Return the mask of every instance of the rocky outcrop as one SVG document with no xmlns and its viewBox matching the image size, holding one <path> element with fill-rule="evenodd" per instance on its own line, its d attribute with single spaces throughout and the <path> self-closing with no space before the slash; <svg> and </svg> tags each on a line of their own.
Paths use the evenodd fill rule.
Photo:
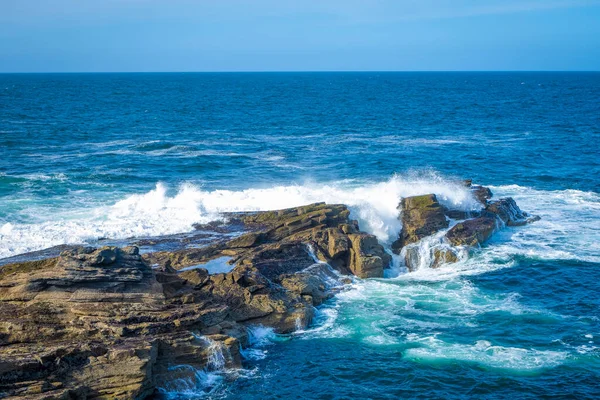
<svg viewBox="0 0 600 400">
<path fill-rule="evenodd" d="M 490 214 L 498 218 L 503 223 L 508 226 L 520 226 L 537 221 L 541 218 L 538 216 L 532 216 L 520 209 L 512 198 L 508 197 L 509 198 L 503 198 L 489 203 L 484 210 L 484 214 Z"/>
<path fill-rule="evenodd" d="M 471 186 L 470 188 L 476 200 L 478 200 L 481 204 L 485 206 L 487 203 L 487 201 L 493 197 L 493 194 L 489 188 L 482 186 Z"/>
<path fill-rule="evenodd" d="M 479 246 L 488 240 L 493 234 L 498 229 L 503 225 L 512 226 L 519 226 L 539 220 L 538 216 L 531 216 L 520 209 L 512 198 L 503 198 L 488 203 L 484 210 L 481 213 L 481 217 L 464 221 L 455 225 L 446 235 L 451 244 L 455 246 Z"/>
<path fill-rule="evenodd" d="M 227 214 L 231 225 L 245 232 L 233 238 L 226 225 L 204 225 L 202 229 L 217 227 L 227 234 L 200 245 L 140 255 L 137 247 L 68 248 L 57 257 L 5 265 L 0 268 L 0 397 L 36 399 L 63 398 L 141 399 L 156 393 L 157 387 L 167 387 L 175 380 L 194 380 L 196 370 L 242 366 L 240 348 L 248 344 L 247 326 L 264 325 L 283 333 L 306 327 L 313 317 L 314 307 L 331 297 L 348 279 L 341 278 L 340 273 L 366 278 L 380 278 L 392 260 L 373 235 L 362 232 L 345 205 L 316 204 L 276 211 Z M 501 225 L 517 226 L 537 219 L 520 210 L 513 199 L 485 200 L 485 206 L 478 217 L 459 222 L 445 234 L 440 233 L 427 242 L 422 240 L 448 227 L 447 213 L 433 194 L 406 198 L 401 201 L 403 230 L 394 248 L 403 250 L 409 270 L 424 263 L 433 268 L 459 260 L 459 246 L 473 247 L 484 243 Z M 209 262 L 221 262 L 221 257 L 228 262 L 227 272 L 209 273 Z M 424 242 L 433 244 L 429 247 L 421 246 Z"/>
<path fill-rule="evenodd" d="M 394 252 L 399 253 L 404 246 L 414 243 L 443 229 L 447 228 L 449 224 L 444 213 L 444 209 L 438 202 L 435 194 L 428 194 L 426 195 L 407 197 L 401 200 L 399 208 L 401 212 L 402 229 L 399 238 L 392 245 Z"/>
<path fill-rule="evenodd" d="M 270 280 L 285 272 L 299 272 L 313 264 L 314 260 L 307 249 L 311 247 L 315 257 L 329 264 L 342 273 L 351 273 L 362 278 L 383 277 L 383 270 L 389 266 L 391 257 L 372 235 L 360 231 L 357 222 L 349 219 L 350 212 L 345 205 L 328 205 L 323 202 L 301 207 L 274 211 L 251 213 L 230 213 L 229 217 L 241 222 L 251 231 L 226 242 L 219 243 L 199 249 L 189 249 L 173 252 L 158 252 L 147 257 L 149 263 L 181 269 L 219 257 L 230 256 L 237 265 L 253 266 Z"/>
<path fill-rule="evenodd" d="M 473 219 L 467 220 L 456 224 L 446 233 L 446 237 L 453 246 L 478 246 L 486 241 L 490 238 L 497 227 L 497 223 L 495 218 L 487 217 L 480 217 Z"/>
<path fill-rule="evenodd" d="M 154 392 L 157 376 L 167 376 L 168 368 L 161 360 L 177 360 L 199 366 L 209 357 L 207 344 L 192 334 L 209 329 L 220 335 L 214 338 L 230 350 L 232 365 L 240 365 L 239 342 L 243 337 L 227 336 L 236 326 L 227 320 L 229 311 L 226 305 L 210 302 L 187 302 L 184 294 L 193 291 L 192 285 L 174 275 L 168 280 L 169 272 L 154 271 L 142 260 L 136 247 L 123 248 L 108 247 L 100 249 L 83 248 L 63 252 L 59 258 L 4 266 L 0 271 L 0 312 L 3 316 L 0 326 L 0 393 L 6 396 L 19 396 L 29 398 L 143 398 Z M 172 296 L 168 285 L 179 285 L 181 296 Z"/>
<path fill-rule="evenodd" d="M 490 239 L 494 232 L 504 226 L 518 226 L 539 220 L 539 217 L 529 215 L 521 210 L 512 198 L 507 198 L 491 201 L 492 193 L 489 188 L 481 186 L 474 186 L 469 179 L 461 183 L 470 189 L 474 197 L 483 207 L 482 209 L 464 210 L 451 209 L 440 205 L 433 194 L 403 198 L 400 205 L 401 212 L 402 228 L 398 240 L 392 244 L 394 252 L 402 255 L 406 266 L 409 271 L 413 271 L 424 265 L 431 268 L 436 268 L 443 264 L 458 262 L 461 250 L 451 248 L 455 246 L 478 247 Z M 434 235 L 450 225 L 445 217 L 459 221 L 444 236 Z M 430 238 L 423 243 L 425 237 Z"/>
<path fill-rule="evenodd" d="M 357 234 L 348 235 L 351 246 L 349 250 L 349 254 L 348 267 L 353 274 L 362 278 L 383 277 L 383 270 L 388 267 L 391 261 L 391 257 L 384 250 L 373 235 Z"/>
<path fill-rule="evenodd" d="M 203 247 L 140 255 L 137 247 L 76 248 L 65 251 L 57 258 L 6 265 L 0 268 L 0 388 L 0 397 L 37 399 L 48 398 L 144 398 L 177 379 L 195 379 L 195 370 L 214 367 L 215 352 L 219 352 L 220 367 L 241 367 L 240 347 L 248 344 L 246 325 L 266 325 L 283 334 L 307 326 L 312 318 L 315 306 L 330 298 L 342 279 L 332 269 L 362 277 L 381 277 L 391 258 L 373 236 L 359 231 L 356 221 L 349 220 L 349 210 L 345 206 L 320 203 L 303 207 L 260 213 L 237 213 L 228 216 L 249 232 L 229 240 L 220 240 Z M 202 266 L 218 257 L 229 257 L 232 268 L 229 272 L 212 274 Z"/>
<path fill-rule="evenodd" d="M 437 268 L 443 264 L 448 264 L 458 262 L 459 258 L 456 251 L 454 249 L 442 248 L 438 248 L 433 250 L 433 262 L 430 268 Z"/>
<path fill-rule="evenodd" d="M 509 197 L 489 202 L 481 213 L 481 217 L 464 221 L 454 225 L 446 235 L 451 244 L 455 246 L 479 246 L 492 237 L 493 233 L 503 225 L 512 226 L 519 226 L 539 220 L 539 217 L 530 215 L 520 209 L 514 199 Z"/>
</svg>

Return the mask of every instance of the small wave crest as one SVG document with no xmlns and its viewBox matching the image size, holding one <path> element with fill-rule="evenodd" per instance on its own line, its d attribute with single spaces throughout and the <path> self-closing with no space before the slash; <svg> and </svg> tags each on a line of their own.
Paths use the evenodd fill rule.
<svg viewBox="0 0 600 400">
<path fill-rule="evenodd" d="M 473 344 L 447 343 L 434 337 L 419 338 L 415 336 L 414 343 L 422 347 L 408 349 L 404 354 L 404 358 L 417 362 L 435 364 L 458 361 L 478 364 L 492 369 L 509 370 L 516 372 L 530 372 L 559 366 L 567 359 L 568 353 L 560 351 L 541 350 L 499 346 L 485 340 L 479 340 Z"/>
</svg>

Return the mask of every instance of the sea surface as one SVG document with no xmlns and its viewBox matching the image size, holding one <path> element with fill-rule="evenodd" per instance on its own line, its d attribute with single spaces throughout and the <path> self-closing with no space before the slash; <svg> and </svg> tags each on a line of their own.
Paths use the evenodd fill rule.
<svg viewBox="0 0 600 400">
<path fill-rule="evenodd" d="M 467 261 L 404 274 L 399 257 L 385 279 L 357 280 L 350 288 L 319 308 L 313 326 L 285 337 L 259 326 L 252 330 L 253 347 L 245 351 L 245 369 L 231 372 L 216 365 L 198 373 L 195 382 L 176 382 L 163 390 L 167 398 L 253 399 L 560 398 L 600 398 L 600 73 L 245 73 L 157 74 L 0 74 L 0 260 L 62 244 L 96 244 L 100 240 L 121 240 L 190 232 L 194 223 L 219 219 L 220 212 L 276 209 L 320 201 L 347 203 L 362 229 L 373 233 L 388 247 L 400 230 L 396 207 L 401 196 L 436 192 L 442 203 L 466 209 L 474 207 L 473 199 L 456 181 L 467 178 L 491 187 L 496 197 L 513 196 L 522 209 L 543 218 L 532 225 L 504 229 Z"/>
</svg>

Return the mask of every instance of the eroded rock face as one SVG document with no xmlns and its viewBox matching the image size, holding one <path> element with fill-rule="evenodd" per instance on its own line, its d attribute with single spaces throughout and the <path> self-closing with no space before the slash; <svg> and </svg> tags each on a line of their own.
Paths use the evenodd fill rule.
<svg viewBox="0 0 600 400">
<path fill-rule="evenodd" d="M 174 275 L 168 271 L 153 271 L 140 257 L 136 247 L 124 248 L 107 247 L 98 250 L 83 248 L 64 252 L 58 258 L 35 262 L 8 265 L 0 268 L 0 313 L 3 317 L 0 322 L 0 393 L 5 396 L 18 396 L 29 398 L 143 398 L 153 393 L 156 386 L 154 370 L 168 369 L 157 360 L 178 356 L 180 361 L 192 364 L 207 358 L 207 344 L 194 339 L 193 332 L 209 329 L 222 331 L 219 325 L 227 322 L 229 311 L 227 305 L 210 302 L 184 302 L 185 294 L 194 290 L 192 285 Z M 234 355 L 239 346 L 238 338 L 225 335 L 224 345 L 231 347 L 233 365 L 239 365 L 240 359 Z M 172 285 L 178 286 L 179 295 L 173 295 Z"/>
<path fill-rule="evenodd" d="M 502 198 L 488 203 L 481 215 L 481 217 L 464 221 L 454 226 L 446 235 L 451 244 L 458 246 L 462 245 L 471 246 L 478 246 L 482 244 L 490 238 L 495 230 L 499 229 L 503 224 L 509 226 L 519 226 L 539 220 L 538 216 L 531 216 L 520 209 L 512 198 Z"/>
<path fill-rule="evenodd" d="M 172 380 L 180 378 L 194 379 L 194 369 L 210 368 L 211 352 L 220 351 L 227 367 L 239 367 L 241 363 L 239 347 L 248 343 L 245 325 L 265 325 L 283 333 L 308 326 L 312 318 L 315 306 L 332 296 L 332 289 L 340 284 L 340 278 L 325 261 L 344 273 L 351 272 L 361 277 L 381 277 L 391 258 L 373 236 L 359 231 L 357 222 L 349 220 L 349 210 L 344 206 L 319 203 L 303 207 L 262 213 L 238 213 L 230 216 L 251 231 L 234 239 L 216 242 L 204 247 L 140 255 L 136 246 L 120 249 L 115 247 L 71 249 L 52 259 L 6 265 L 0 268 L 0 384 L 0 395 L 28 398 L 143 398 L 153 394 L 158 386 L 166 387 Z M 201 264 L 223 256 L 230 257 L 233 269 L 228 273 L 210 274 Z M 185 365 L 191 368 L 172 368 L 177 365 Z"/>
<path fill-rule="evenodd" d="M 391 256 L 385 252 L 382 246 L 378 242 L 374 235 L 360 234 L 352 234 L 348 235 L 351 245 L 349 252 L 350 257 L 348 263 L 348 267 L 353 274 L 362 278 L 370 278 L 383 277 L 383 270 L 391 263 Z"/>
<path fill-rule="evenodd" d="M 449 224 L 444 213 L 444 209 L 437 200 L 435 194 L 426 194 L 428 195 L 415 196 L 403 198 L 400 203 L 402 227 L 399 239 L 392 244 L 393 251 L 399 254 L 401 249 L 405 246 L 414 243 L 443 229 L 447 228 Z"/>
<path fill-rule="evenodd" d="M 360 231 L 357 222 L 349 219 L 350 213 L 346 206 L 318 203 L 306 206 L 274 211 L 250 213 L 234 213 L 229 216 L 239 221 L 252 231 L 224 243 L 219 243 L 200 249 L 188 249 L 175 252 L 160 252 L 147 256 L 148 263 L 180 269 L 223 256 L 231 256 L 237 265 L 246 265 L 255 267 L 259 272 L 271 280 L 284 273 L 297 273 L 315 263 L 306 246 L 311 246 L 315 256 L 343 273 L 351 273 L 362 278 L 383 277 L 383 270 L 389 266 L 391 258 L 374 236 Z"/>
</svg>

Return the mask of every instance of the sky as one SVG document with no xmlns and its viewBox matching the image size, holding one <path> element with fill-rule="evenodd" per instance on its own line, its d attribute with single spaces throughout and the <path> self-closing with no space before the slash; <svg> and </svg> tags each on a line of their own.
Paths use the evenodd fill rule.
<svg viewBox="0 0 600 400">
<path fill-rule="evenodd" d="M 600 0 L 234 0 L 0 0 L 0 72 L 130 72 L 177 71 L 391 71 L 517 70 L 600 70 Z"/>
</svg>

